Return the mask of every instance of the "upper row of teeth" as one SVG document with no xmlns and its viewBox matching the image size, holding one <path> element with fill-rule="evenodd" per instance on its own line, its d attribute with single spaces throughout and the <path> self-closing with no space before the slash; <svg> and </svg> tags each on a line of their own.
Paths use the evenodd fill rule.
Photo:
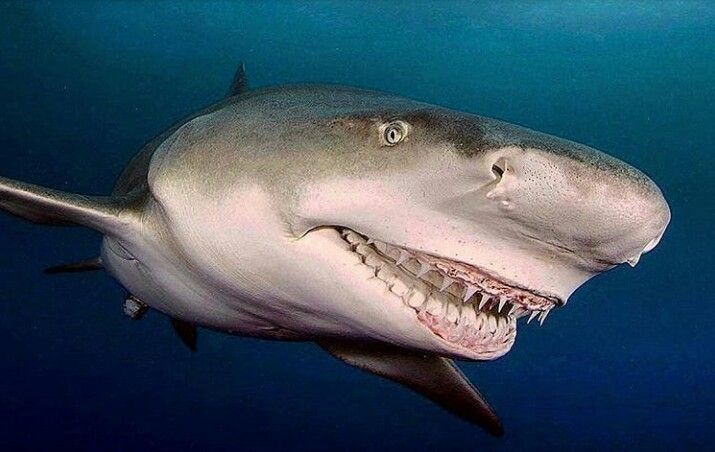
<svg viewBox="0 0 715 452">
<path fill-rule="evenodd" d="M 541 310 L 530 310 L 516 304 L 505 295 L 501 294 L 488 294 L 484 288 L 469 284 L 462 281 L 458 281 L 442 273 L 437 267 L 421 260 L 407 250 L 389 245 L 371 238 L 365 239 L 353 231 L 348 230 L 343 232 L 343 236 L 358 252 L 360 246 L 374 245 L 381 253 L 389 256 L 394 259 L 397 266 L 403 267 L 411 259 L 415 259 L 420 264 L 420 268 L 415 275 L 422 280 L 428 272 L 433 271 L 440 275 L 443 279 L 439 288 L 439 292 L 444 292 L 454 285 L 463 286 L 462 302 L 467 303 L 478 293 L 482 295 L 478 304 L 473 300 L 475 306 L 481 311 L 485 306 L 489 308 L 495 306 L 500 314 L 507 304 L 511 305 L 507 314 L 518 318 L 528 315 L 527 324 L 537 317 L 542 326 L 551 309 Z"/>
</svg>

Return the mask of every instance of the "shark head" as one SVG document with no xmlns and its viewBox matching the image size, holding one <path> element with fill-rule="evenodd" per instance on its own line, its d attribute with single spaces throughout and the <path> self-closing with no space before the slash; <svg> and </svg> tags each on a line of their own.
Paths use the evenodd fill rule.
<svg viewBox="0 0 715 452">
<path fill-rule="evenodd" d="M 518 318 L 543 321 L 552 310 L 565 305 L 571 294 L 588 279 L 622 263 L 636 264 L 641 255 L 657 245 L 670 219 L 670 211 L 659 188 L 640 171 L 595 149 L 499 121 L 395 98 L 373 95 L 370 102 L 351 107 L 330 109 L 284 132 L 299 134 L 302 145 L 310 153 L 300 162 L 294 162 L 280 180 L 291 189 L 282 214 L 297 242 L 314 249 L 313 272 L 331 276 L 325 280 L 311 279 L 307 290 L 320 299 L 323 283 L 341 288 L 331 301 L 336 310 L 322 314 L 342 319 L 368 338 L 467 359 L 493 359 L 506 354 L 515 342 Z"/>
<path fill-rule="evenodd" d="M 543 322 L 552 310 L 564 306 L 572 293 L 589 278 L 622 263 L 634 264 L 658 243 L 670 219 L 669 208 L 657 186 L 641 172 L 616 159 L 591 148 L 503 122 L 380 93 L 349 88 L 310 86 L 254 91 L 183 125 L 156 150 L 150 164 L 148 184 L 166 230 L 159 239 L 171 236 L 191 269 L 201 277 L 193 286 L 210 286 L 211 298 L 229 293 L 229 310 L 245 311 L 264 324 L 276 329 L 306 339 L 337 338 L 388 343 L 403 348 L 474 360 L 494 359 L 507 353 L 515 341 L 518 318 Z M 224 314 L 198 323 L 229 330 L 237 323 Z M 211 313 L 203 304 L 193 303 L 197 314 Z M 176 299 L 182 295 L 172 293 L 161 298 Z M 186 316 L 186 306 L 175 315 Z"/>
</svg>

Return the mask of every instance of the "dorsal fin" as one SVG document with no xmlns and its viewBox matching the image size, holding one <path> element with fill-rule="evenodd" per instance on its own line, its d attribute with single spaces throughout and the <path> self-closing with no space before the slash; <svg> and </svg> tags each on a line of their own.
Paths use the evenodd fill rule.
<svg viewBox="0 0 715 452">
<path fill-rule="evenodd" d="M 246 71 L 245 64 L 241 63 L 235 73 L 233 81 L 227 94 L 227 97 L 229 97 L 237 95 L 242 94 L 248 91 L 248 80 L 246 75 Z"/>
<path fill-rule="evenodd" d="M 495 436 L 503 436 L 503 428 L 496 414 L 483 397 L 458 368 L 451 359 L 407 350 L 390 345 L 339 341 L 322 341 L 318 344 L 331 354 L 350 365 L 401 384 L 426 397 L 452 413 L 467 421 L 480 426 Z"/>
</svg>

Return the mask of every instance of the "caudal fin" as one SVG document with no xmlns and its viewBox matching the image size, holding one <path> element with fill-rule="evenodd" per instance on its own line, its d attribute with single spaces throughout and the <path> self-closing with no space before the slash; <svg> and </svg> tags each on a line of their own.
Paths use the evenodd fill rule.
<svg viewBox="0 0 715 452">
<path fill-rule="evenodd" d="M 134 200 L 129 198 L 117 197 L 99 197 L 78 195 L 42 187 L 31 184 L 0 177 L 0 210 L 4 210 L 12 214 L 35 223 L 50 225 L 74 225 L 85 226 L 106 234 L 118 234 L 126 228 L 129 217 L 121 214 L 128 211 Z"/>
</svg>

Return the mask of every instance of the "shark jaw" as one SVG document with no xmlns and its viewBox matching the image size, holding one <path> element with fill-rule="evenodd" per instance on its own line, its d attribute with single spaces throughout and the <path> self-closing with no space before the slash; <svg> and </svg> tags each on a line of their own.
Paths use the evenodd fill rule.
<svg viewBox="0 0 715 452">
<path fill-rule="evenodd" d="M 372 239 L 346 228 L 336 228 L 353 253 L 358 256 L 363 265 L 371 269 L 374 277 L 382 282 L 393 296 L 400 299 L 405 307 L 421 325 L 458 356 L 481 360 L 491 360 L 502 356 L 510 350 L 516 338 L 517 319 L 526 318 L 527 324 L 536 318 L 542 325 L 552 309 L 566 303 L 561 299 L 511 284 L 472 265 L 439 257 Z"/>
</svg>

